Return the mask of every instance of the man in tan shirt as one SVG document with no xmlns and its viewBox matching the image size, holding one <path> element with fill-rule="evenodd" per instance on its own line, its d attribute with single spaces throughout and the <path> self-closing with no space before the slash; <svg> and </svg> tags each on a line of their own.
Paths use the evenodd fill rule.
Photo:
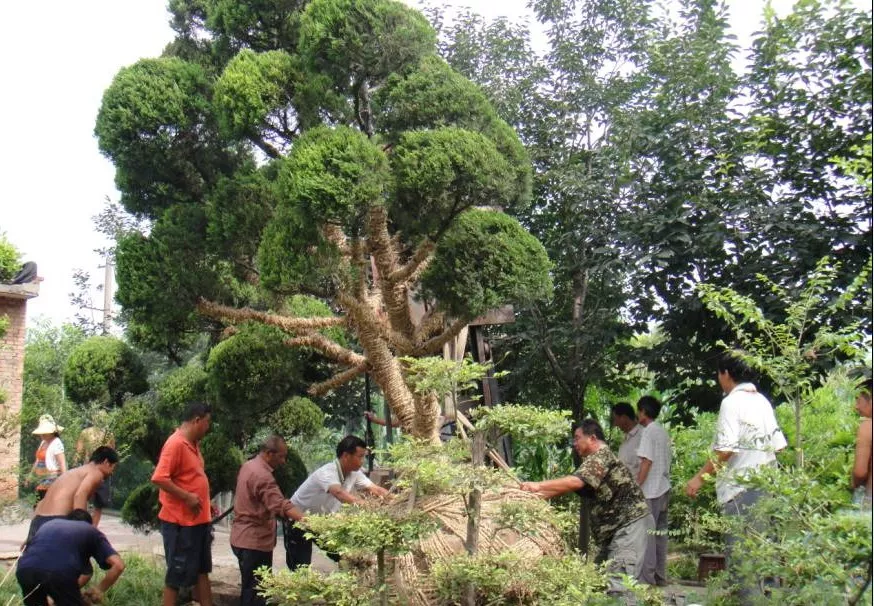
<svg viewBox="0 0 874 606">
<path fill-rule="evenodd" d="M 874 412 L 874 405 L 872 405 L 872 379 L 867 379 L 860 389 L 856 399 L 856 410 L 863 419 L 858 429 L 856 439 L 854 461 L 852 472 L 851 485 L 854 490 L 854 501 L 870 508 L 872 500 L 872 467 L 874 467 L 874 450 L 872 438 L 872 412 Z"/>
<path fill-rule="evenodd" d="M 232 550 L 238 559 L 241 575 L 241 606 L 266 606 L 265 600 L 257 594 L 257 581 L 253 572 L 263 565 L 272 569 L 272 556 L 276 541 L 276 516 L 296 521 L 303 518 L 303 513 L 283 497 L 273 474 L 274 469 L 286 462 L 288 447 L 280 436 L 271 436 L 265 440 L 258 455 L 244 464 L 239 471 L 234 498 L 234 518 L 230 539 Z"/>
</svg>

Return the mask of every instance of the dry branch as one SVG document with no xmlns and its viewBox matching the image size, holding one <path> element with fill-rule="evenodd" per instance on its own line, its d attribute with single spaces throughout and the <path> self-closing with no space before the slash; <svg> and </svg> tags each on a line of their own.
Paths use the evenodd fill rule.
<svg viewBox="0 0 874 606">
<path fill-rule="evenodd" d="M 222 321 L 234 324 L 249 321 L 254 321 L 274 326 L 288 332 L 306 331 L 339 326 L 344 326 L 347 318 L 338 316 L 326 317 L 313 317 L 303 318 L 287 316 L 245 308 L 236 308 L 201 299 L 197 305 L 197 310 L 204 315 Z"/>
<path fill-rule="evenodd" d="M 368 367 L 366 363 L 345 370 L 336 374 L 329 379 L 325 381 L 311 385 L 307 390 L 309 394 L 315 397 L 322 396 L 327 394 L 360 375 L 366 372 Z"/>
<path fill-rule="evenodd" d="M 388 276 L 388 280 L 392 283 L 406 283 L 420 273 L 427 265 L 435 248 L 435 244 L 429 240 L 424 240 L 417 248 L 415 252 L 408 262 Z"/>
<path fill-rule="evenodd" d="M 359 366 L 365 364 L 367 360 L 365 357 L 339 345 L 321 334 L 315 333 L 310 333 L 305 335 L 285 340 L 285 344 L 291 347 L 308 347 L 318 351 L 330 359 L 351 366 Z"/>
<path fill-rule="evenodd" d="M 470 320 L 462 319 L 456 319 L 443 333 L 426 341 L 415 350 L 415 355 L 430 355 L 439 351 L 447 343 L 456 337 L 468 324 Z"/>
</svg>

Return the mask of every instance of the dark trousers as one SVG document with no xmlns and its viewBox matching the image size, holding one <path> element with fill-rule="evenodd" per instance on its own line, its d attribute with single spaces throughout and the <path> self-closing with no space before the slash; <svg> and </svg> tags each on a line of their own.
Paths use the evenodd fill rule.
<svg viewBox="0 0 874 606">
<path fill-rule="evenodd" d="M 284 544 L 286 552 L 286 562 L 289 569 L 293 571 L 302 566 L 307 566 L 311 565 L 312 555 L 313 541 L 305 537 L 304 532 L 289 521 L 284 521 L 283 526 Z M 327 556 L 336 562 L 341 558 L 338 554 L 326 553 Z"/>
<path fill-rule="evenodd" d="M 743 558 L 743 552 L 737 548 L 743 536 L 739 536 L 730 531 L 725 534 L 726 552 L 726 561 L 731 581 L 735 588 L 736 596 L 741 606 L 746 606 L 755 602 L 757 596 L 762 596 L 762 579 L 753 579 L 739 573 L 738 569 Z M 740 521 L 741 528 L 737 531 L 744 534 L 748 531 L 762 532 L 766 530 L 766 522 L 752 518 L 750 510 L 766 495 L 763 491 L 755 489 L 747 489 L 723 505 L 723 513 Z"/>
<path fill-rule="evenodd" d="M 257 593 L 257 584 L 258 580 L 254 574 L 257 569 L 263 567 L 272 568 L 272 559 L 273 553 L 232 546 L 232 550 L 238 560 L 241 576 L 241 587 L 240 606 L 266 606 L 266 600 Z"/>
<path fill-rule="evenodd" d="M 84 602 L 82 597 L 77 578 L 52 572 L 26 569 L 18 569 L 15 574 L 22 591 L 24 606 L 48 606 L 47 597 L 51 597 L 56 606 L 84 606 Z"/>
</svg>

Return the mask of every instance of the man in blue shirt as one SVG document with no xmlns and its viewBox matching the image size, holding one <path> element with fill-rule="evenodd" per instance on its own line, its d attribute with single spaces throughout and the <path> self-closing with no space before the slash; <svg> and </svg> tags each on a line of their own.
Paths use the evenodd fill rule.
<svg viewBox="0 0 874 606">
<path fill-rule="evenodd" d="M 124 570 L 124 563 L 102 532 L 93 527 L 90 513 L 81 509 L 75 509 L 64 519 L 53 519 L 43 524 L 28 543 L 18 562 L 16 576 L 23 593 L 24 606 L 48 606 L 47 598 L 51 597 L 56 606 L 83 606 L 87 603 L 97 603 L 102 601 L 104 592 L 115 583 Z M 95 559 L 100 567 L 107 571 L 100 583 L 82 593 L 81 589 L 90 579 L 93 570 L 90 561 L 91 557 Z"/>
</svg>

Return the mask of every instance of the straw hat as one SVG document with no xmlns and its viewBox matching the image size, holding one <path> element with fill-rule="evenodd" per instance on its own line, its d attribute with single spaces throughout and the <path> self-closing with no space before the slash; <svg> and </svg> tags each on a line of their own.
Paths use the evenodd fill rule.
<svg viewBox="0 0 874 606">
<path fill-rule="evenodd" d="M 38 427 L 31 433 L 35 435 L 53 434 L 62 432 L 64 428 L 56 423 L 51 415 L 46 414 L 40 416 Z"/>
</svg>

